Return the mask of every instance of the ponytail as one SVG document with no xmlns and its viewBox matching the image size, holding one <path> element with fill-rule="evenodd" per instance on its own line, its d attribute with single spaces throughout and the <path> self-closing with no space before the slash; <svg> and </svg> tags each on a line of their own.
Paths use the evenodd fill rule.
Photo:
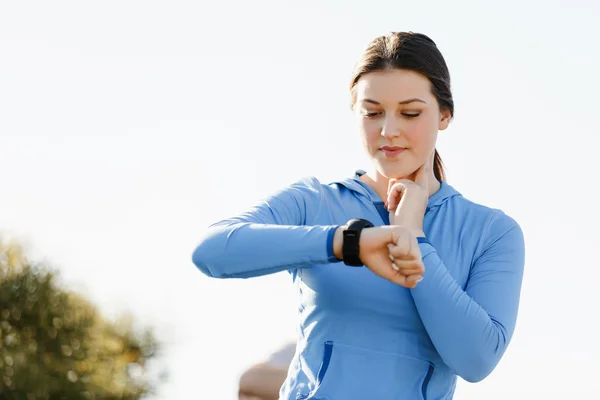
<svg viewBox="0 0 600 400">
<path fill-rule="evenodd" d="M 436 148 L 434 156 L 434 163 L 433 167 L 435 178 L 439 181 L 444 181 L 446 180 L 446 176 L 442 160 Z"/>
</svg>

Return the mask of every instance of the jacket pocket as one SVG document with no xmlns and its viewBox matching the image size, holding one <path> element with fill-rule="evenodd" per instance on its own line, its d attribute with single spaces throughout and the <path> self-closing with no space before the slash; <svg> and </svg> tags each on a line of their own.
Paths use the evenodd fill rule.
<svg viewBox="0 0 600 400">
<path fill-rule="evenodd" d="M 304 399 L 309 400 L 361 400 L 366 399 L 389 400 L 411 400 L 426 399 L 427 385 L 434 371 L 434 366 L 430 362 L 402 354 L 369 350 L 329 341 L 324 344 L 324 356 L 317 376 L 317 380 L 314 390 Z"/>
</svg>

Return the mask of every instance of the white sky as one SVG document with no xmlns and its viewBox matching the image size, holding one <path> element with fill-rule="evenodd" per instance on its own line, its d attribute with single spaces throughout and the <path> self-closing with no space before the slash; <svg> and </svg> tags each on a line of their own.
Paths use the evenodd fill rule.
<svg viewBox="0 0 600 400">
<path fill-rule="evenodd" d="M 459 383 L 456 399 L 586 398 L 600 392 L 599 341 L 600 272 L 597 197 L 599 131 L 598 124 L 600 6 L 594 1 L 484 2 L 237 1 L 207 2 L 200 1 L 0 2 L 0 230 L 17 236 L 59 268 L 71 287 L 87 292 L 108 313 L 131 309 L 141 320 L 158 325 L 165 342 L 171 378 L 161 399 L 234 399 L 239 373 L 295 334 L 295 298 L 286 273 L 248 280 L 218 281 L 204 277 L 191 263 L 191 254 L 206 225 L 242 210 L 256 200 L 303 176 L 314 175 L 325 181 L 347 176 L 356 168 L 367 168 L 348 106 L 347 85 L 354 62 L 370 39 L 389 31 L 410 30 L 431 35 L 445 55 L 451 71 L 457 116 L 450 129 L 442 133 L 438 146 L 449 172 L 449 182 L 470 199 L 505 211 L 520 223 L 526 235 L 527 264 L 517 331 L 508 352 L 491 377 L 478 384 Z"/>
</svg>

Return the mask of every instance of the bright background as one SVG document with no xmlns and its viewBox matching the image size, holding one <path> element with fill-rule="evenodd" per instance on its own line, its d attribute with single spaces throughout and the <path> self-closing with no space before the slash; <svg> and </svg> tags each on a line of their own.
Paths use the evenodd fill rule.
<svg viewBox="0 0 600 400">
<path fill-rule="evenodd" d="M 0 230 L 28 242 L 34 251 L 61 269 L 63 278 L 73 287 L 86 292 L 109 314 L 130 310 L 141 320 L 159 326 L 171 375 L 160 399 L 234 399 L 238 376 L 250 364 L 259 361 L 295 334 L 295 298 L 287 273 L 254 279 L 219 281 L 204 277 L 191 263 L 191 252 L 208 224 L 241 211 L 260 198 L 304 176 L 315 175 L 324 182 L 348 176 L 356 169 L 368 167 L 355 132 L 347 88 L 352 66 L 370 39 L 389 31 L 410 30 L 430 35 L 445 55 L 452 75 L 457 118 L 440 137 L 439 148 L 449 172 L 449 182 L 471 200 L 504 210 L 521 224 L 526 236 L 527 260 L 517 332 L 504 358 L 491 377 L 478 384 L 459 383 L 456 399 L 588 398 L 600 392 L 598 307 L 600 303 L 599 214 L 597 206 L 600 70 L 600 6 L 594 1 L 414 2 L 388 1 L 100 1 L 0 2 Z"/>
</svg>

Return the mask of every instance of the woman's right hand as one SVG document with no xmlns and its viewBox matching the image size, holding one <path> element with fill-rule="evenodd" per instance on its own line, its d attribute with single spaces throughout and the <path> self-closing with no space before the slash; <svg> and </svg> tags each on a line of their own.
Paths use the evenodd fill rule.
<svg viewBox="0 0 600 400">
<path fill-rule="evenodd" d="M 401 226 L 382 226 L 380 227 L 366 228 L 361 231 L 359 246 L 360 252 L 359 256 L 364 265 L 377 275 L 383 278 L 407 288 L 414 288 L 422 279 L 424 268 L 419 247 L 416 238 L 408 229 Z M 340 260 L 344 227 L 340 227 L 335 233 L 334 240 L 334 251 Z"/>
</svg>

